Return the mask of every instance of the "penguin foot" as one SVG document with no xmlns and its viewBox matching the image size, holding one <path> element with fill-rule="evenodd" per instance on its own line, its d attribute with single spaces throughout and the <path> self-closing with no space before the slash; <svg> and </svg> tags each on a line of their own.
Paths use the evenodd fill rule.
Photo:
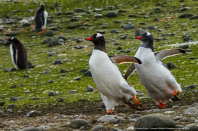
<svg viewBox="0 0 198 131">
<path fill-rule="evenodd" d="M 107 115 L 112 115 L 113 112 L 112 109 L 109 109 L 107 113 Z"/>
<path fill-rule="evenodd" d="M 165 104 L 161 103 L 160 102 L 159 107 L 164 108 L 165 106 Z"/>
<path fill-rule="evenodd" d="M 43 30 L 39 32 L 36 34 L 40 34 L 45 32 L 47 30 L 45 29 L 41 29 Z"/>
<path fill-rule="evenodd" d="M 135 94 L 132 98 L 134 103 L 136 104 L 134 105 L 140 106 L 141 105 L 138 101 L 136 97 L 136 96 Z"/>
<path fill-rule="evenodd" d="M 173 96 L 176 96 L 179 92 L 177 89 L 173 94 Z"/>
</svg>

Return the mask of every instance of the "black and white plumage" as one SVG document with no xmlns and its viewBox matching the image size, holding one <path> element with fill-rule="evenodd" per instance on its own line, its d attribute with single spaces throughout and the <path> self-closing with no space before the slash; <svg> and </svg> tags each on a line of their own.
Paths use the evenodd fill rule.
<svg viewBox="0 0 198 131">
<path fill-rule="evenodd" d="M 12 60 L 14 66 L 17 70 L 20 69 L 32 68 L 34 67 L 27 59 L 27 54 L 26 50 L 24 46 L 17 38 L 13 37 L 6 39 L 7 40 L 11 43 L 10 46 L 10 52 Z"/>
<path fill-rule="evenodd" d="M 128 69 L 125 75 L 126 80 L 129 76 L 130 76 L 135 69 L 136 69 L 139 77 L 142 83 L 146 89 L 149 95 L 155 102 L 157 104 L 161 107 L 165 107 L 165 104 L 169 99 L 178 100 L 180 99 L 176 96 L 178 92 L 181 92 L 182 90 L 180 86 L 177 82 L 175 78 L 171 73 L 163 64 L 160 60 L 170 56 L 185 53 L 185 51 L 180 49 L 170 49 L 157 52 L 156 53 L 154 52 L 153 39 L 152 35 L 150 33 L 143 30 L 137 30 L 135 35 L 137 36 L 136 39 L 138 39 L 142 41 L 142 43 L 135 55 L 135 57 L 139 58 L 142 62 L 142 64 L 141 65 L 132 63 Z"/>
<path fill-rule="evenodd" d="M 35 31 L 40 31 L 45 30 L 46 27 L 48 14 L 47 11 L 46 11 L 43 3 L 41 3 L 39 8 L 37 10 L 35 14 L 35 22 L 36 26 L 35 27 Z"/>
<path fill-rule="evenodd" d="M 136 96 L 137 94 L 135 90 L 124 78 L 115 63 L 122 63 L 122 58 L 124 62 L 128 62 L 141 63 L 141 61 L 135 57 L 123 55 L 119 56 L 109 57 L 107 53 L 106 54 L 105 44 L 105 40 L 103 36 L 101 34 L 97 33 L 98 34 L 93 34 L 91 37 L 86 39 L 88 41 L 92 41 L 94 44 L 94 48 L 91 57 L 89 61 L 90 71 L 91 69 L 92 76 L 97 87 L 100 92 L 101 96 L 106 107 L 107 112 L 111 114 L 113 109 L 114 109 L 114 106 L 119 104 L 120 103 L 124 103 L 128 105 L 133 109 L 137 109 L 137 107 L 128 101 L 130 97 L 133 96 L 134 103 L 139 106 L 141 104 L 137 101 Z"/>
</svg>

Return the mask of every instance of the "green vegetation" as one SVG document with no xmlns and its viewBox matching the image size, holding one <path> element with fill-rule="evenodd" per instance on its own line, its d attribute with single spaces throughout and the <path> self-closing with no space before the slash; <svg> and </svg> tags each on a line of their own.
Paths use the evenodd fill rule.
<svg viewBox="0 0 198 131">
<path fill-rule="evenodd" d="M 72 39 L 79 38 L 83 39 L 90 36 L 100 30 L 105 31 L 104 37 L 105 36 L 107 43 L 106 49 L 109 55 L 122 55 L 120 54 L 134 55 L 138 48 L 141 42 L 135 39 L 134 38 L 135 29 L 125 30 L 119 26 L 123 23 L 131 23 L 138 29 L 141 28 L 147 30 L 148 26 L 153 26 L 157 29 L 148 31 L 156 38 L 160 39 L 159 41 L 155 40 L 155 51 L 172 48 L 176 48 L 179 46 L 167 46 L 169 45 L 179 43 L 183 43 L 183 39 L 182 35 L 189 35 L 196 42 L 198 38 L 197 33 L 197 20 L 189 20 L 189 18 L 179 18 L 177 17 L 183 13 L 196 15 L 198 1 L 186 0 L 183 2 L 167 0 L 160 1 L 154 0 L 147 1 L 139 0 L 132 1 L 130 0 L 64 0 L 57 0 L 58 6 L 52 10 L 50 9 L 54 4 L 55 1 L 50 0 L 35 2 L 33 0 L 28 2 L 24 0 L 19 0 L 18 3 L 3 1 L 0 6 L 0 17 L 7 13 L 9 17 L 21 17 L 21 18 L 34 16 L 36 10 L 39 6 L 41 2 L 45 2 L 45 7 L 50 17 L 54 17 L 53 27 L 62 26 L 62 31 L 55 31 L 55 36 L 62 35 L 66 36 L 68 39 L 64 46 L 47 47 L 49 46 L 42 44 L 42 41 L 49 37 L 44 34 L 46 33 L 40 34 L 33 32 L 32 26 L 24 27 L 16 37 L 25 45 L 28 53 L 28 58 L 36 67 L 32 69 L 21 70 L 9 72 L 4 72 L 4 68 L 13 67 L 8 46 L 0 45 L 0 97 L 0 101 L 6 102 L 6 104 L 0 108 L 5 108 L 7 104 L 12 104 L 9 99 L 12 96 L 25 98 L 19 99 L 15 103 L 19 109 L 31 105 L 42 105 L 42 103 L 53 104 L 59 104 L 56 101 L 57 98 L 64 98 L 66 103 L 76 102 L 80 99 L 84 99 L 90 101 L 101 100 L 99 92 L 94 92 L 90 93 L 86 92 L 86 86 L 91 85 L 96 88 L 93 79 L 90 77 L 83 77 L 84 73 L 78 72 L 83 69 L 89 69 L 88 61 L 90 57 L 87 55 L 91 53 L 94 45 L 90 42 L 85 41 L 78 43 Z M 180 55 L 163 60 L 164 63 L 171 62 L 178 66 L 179 68 L 170 70 L 176 78 L 182 88 L 187 85 L 193 84 L 197 85 L 197 59 L 189 59 L 189 57 L 198 57 L 198 46 L 196 45 L 189 45 L 192 51 L 185 55 Z M 146 91 L 135 72 L 128 80 L 131 85 L 137 90 L 143 91 L 146 95 Z M 73 11 L 76 8 L 82 8 L 86 10 L 86 12 L 78 13 L 74 13 L 74 16 L 82 16 L 81 20 L 76 22 L 67 22 L 73 17 L 64 15 L 65 12 Z M 4 30 L 0 32 L 0 38 L 4 38 L 4 35 L 9 32 L 9 30 L 13 31 L 17 29 L 20 20 L 17 20 L 15 24 L 9 25 L 0 23 L 0 26 L 4 26 Z M 104 15 L 108 11 L 118 11 L 121 10 L 125 10 L 125 13 L 118 13 L 118 16 L 114 18 L 108 18 L 104 16 L 101 18 L 94 18 L 94 14 L 100 13 Z M 68 25 L 84 23 L 86 19 L 86 24 L 90 24 L 92 26 L 86 26 L 86 30 L 74 29 L 67 29 Z M 123 75 L 130 64 L 123 64 L 118 65 Z M 52 97 L 47 96 L 49 91 L 58 91 L 58 94 Z M 57 65 L 52 64 L 58 59 L 64 61 L 63 64 Z M 62 7 L 63 15 L 57 16 L 58 7 Z M 61 76 L 60 69 L 67 69 L 66 76 Z M 55 51 L 57 55 L 52 57 L 48 56 L 49 51 Z M 81 46 L 84 45 L 88 45 L 88 47 L 81 49 L 75 49 L 74 46 Z M 123 51 L 129 50 L 132 52 L 126 53 L 120 52 L 120 50 L 115 50 L 121 46 Z M 128 34 L 126 39 L 119 39 L 120 34 Z M 96 8 L 102 8 L 105 10 L 101 12 L 92 12 Z M 110 29 L 118 29 L 119 33 L 111 34 Z M 181 13 L 179 10 L 184 7 L 189 7 L 189 9 Z M 162 34 L 167 34 L 169 33 L 173 33 L 176 35 L 163 37 Z M 134 14 L 140 16 L 135 18 L 128 17 L 129 14 Z M 67 93 L 72 90 L 78 90 L 78 93 L 72 94 Z M 105 23 L 107 24 L 108 28 L 104 28 L 101 26 Z M 80 77 L 80 80 L 72 81 L 75 77 Z M 114 23 L 115 20 L 120 20 L 122 23 Z M 154 22 L 153 19 L 157 17 L 159 21 Z M 47 30 L 50 30 L 50 24 L 47 24 Z M 40 100 L 31 100 L 31 98 L 40 98 Z M 140 22 L 145 22 L 147 25 L 141 25 Z M 140 9 L 132 9 L 137 5 Z M 149 12 L 148 18 L 143 17 Z M 49 74 L 44 74 L 44 71 L 49 71 Z M 9 88 L 13 85 L 16 85 L 16 88 Z M 51 80 L 56 81 L 52 83 L 47 82 Z M 20 87 L 21 83 L 25 85 L 25 87 Z M 33 12 L 29 12 L 28 9 L 33 9 Z M 120 45 L 114 45 L 117 41 Z M 2 94 L 6 99 L 1 98 Z M 157 3 L 162 6 L 156 6 Z M 67 58 L 67 62 L 63 60 Z M 24 76 L 28 76 L 27 80 Z M 27 91 L 30 93 L 23 93 Z M 169 27 L 165 28 L 168 24 Z M 115 7 L 115 9 L 110 8 Z"/>
</svg>

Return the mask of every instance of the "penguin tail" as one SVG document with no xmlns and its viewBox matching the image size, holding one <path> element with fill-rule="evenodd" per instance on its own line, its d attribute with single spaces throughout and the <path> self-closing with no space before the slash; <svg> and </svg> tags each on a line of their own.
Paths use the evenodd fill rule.
<svg viewBox="0 0 198 131">
<path fill-rule="evenodd" d="M 36 65 L 31 65 L 33 64 L 29 61 L 27 61 L 27 68 L 34 68 L 35 66 Z"/>
</svg>

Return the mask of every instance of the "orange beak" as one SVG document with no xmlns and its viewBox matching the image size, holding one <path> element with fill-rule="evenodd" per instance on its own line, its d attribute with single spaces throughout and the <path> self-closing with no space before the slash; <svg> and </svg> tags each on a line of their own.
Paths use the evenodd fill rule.
<svg viewBox="0 0 198 131">
<path fill-rule="evenodd" d="M 136 39 L 142 39 L 144 37 L 136 37 Z"/>
<path fill-rule="evenodd" d="M 90 41 L 94 38 L 86 38 L 88 39 L 84 39 L 87 41 Z"/>
</svg>

